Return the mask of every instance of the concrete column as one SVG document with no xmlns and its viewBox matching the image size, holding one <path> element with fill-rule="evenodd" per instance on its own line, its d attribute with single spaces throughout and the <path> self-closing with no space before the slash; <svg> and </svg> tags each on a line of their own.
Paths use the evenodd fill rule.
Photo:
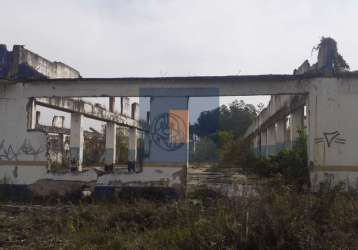
<svg viewBox="0 0 358 250">
<path fill-rule="evenodd" d="M 148 166 L 173 167 L 183 167 L 188 165 L 189 153 L 189 121 L 188 102 L 189 98 L 185 97 L 157 97 L 151 98 L 150 107 L 150 124 L 151 144 L 149 157 L 144 164 Z"/>
<path fill-rule="evenodd" d="M 109 110 L 110 112 L 114 112 L 115 110 L 114 106 L 115 108 L 115 97 L 110 97 L 109 100 Z"/>
<path fill-rule="evenodd" d="M 37 122 L 36 116 L 37 114 L 36 109 L 36 105 L 35 98 L 30 98 L 30 99 L 27 105 L 27 128 L 30 129 L 35 129 L 35 128 L 37 124 L 36 122 Z"/>
<path fill-rule="evenodd" d="M 262 157 L 266 157 L 267 155 L 267 130 L 265 129 L 261 131 L 260 136 L 261 137 L 260 140 L 260 156 Z"/>
<path fill-rule="evenodd" d="M 129 97 L 122 97 L 121 100 L 121 114 L 129 117 L 131 115 L 130 112 L 130 101 Z"/>
<path fill-rule="evenodd" d="M 303 129 L 304 121 L 304 107 L 300 107 L 291 113 L 291 122 L 290 133 L 290 137 L 291 147 L 293 146 L 295 142 L 298 138 L 299 134 L 298 133 L 299 130 Z"/>
<path fill-rule="evenodd" d="M 128 137 L 129 141 L 128 146 L 128 170 L 131 172 L 135 172 L 136 168 L 137 154 L 137 129 L 135 128 L 129 128 L 129 133 Z"/>
<path fill-rule="evenodd" d="M 116 134 L 117 126 L 116 124 L 111 122 L 107 122 L 106 127 L 105 155 L 105 165 L 111 165 L 115 164 L 116 160 Z"/>
<path fill-rule="evenodd" d="M 286 125 L 286 121 L 287 120 L 283 119 L 276 122 L 276 132 L 275 130 L 276 136 L 276 151 L 278 152 L 282 151 L 285 147 L 285 141 Z"/>
<path fill-rule="evenodd" d="M 272 125 L 267 128 L 267 156 L 277 155 L 276 154 L 276 142 L 275 125 Z"/>
<path fill-rule="evenodd" d="M 78 113 L 72 113 L 71 116 L 71 127 L 70 148 L 70 168 L 72 169 L 76 169 L 79 171 L 83 170 L 82 169 L 83 155 L 84 141 L 84 136 L 83 131 L 84 131 L 83 127 L 84 119 L 83 115 Z"/>
<path fill-rule="evenodd" d="M 39 126 L 41 113 L 40 111 L 36 111 L 36 117 L 35 128 L 38 124 Z"/>
<path fill-rule="evenodd" d="M 60 156 L 61 154 L 60 158 L 61 158 L 59 162 L 59 163 L 63 164 L 65 161 L 65 156 L 64 158 L 65 152 L 65 138 L 64 134 L 60 133 L 59 134 L 59 140 Z"/>
<path fill-rule="evenodd" d="M 140 116 L 139 109 L 139 105 L 138 103 L 134 103 L 130 106 L 132 107 L 131 110 L 131 118 L 135 120 L 139 120 Z"/>
<path fill-rule="evenodd" d="M 144 159 L 148 158 L 149 157 L 150 147 L 150 133 L 146 132 L 144 134 Z"/>
</svg>

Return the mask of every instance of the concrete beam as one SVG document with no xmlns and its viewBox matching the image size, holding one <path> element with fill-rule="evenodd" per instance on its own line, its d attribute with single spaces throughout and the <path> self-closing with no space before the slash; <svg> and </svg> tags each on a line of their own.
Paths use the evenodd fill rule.
<svg viewBox="0 0 358 250">
<path fill-rule="evenodd" d="M 37 124 L 35 129 L 32 130 L 35 131 L 40 131 L 46 134 L 59 134 L 70 135 L 71 133 L 71 129 L 67 128 L 62 128 L 58 127 L 50 126 L 39 124 Z M 104 135 L 101 133 L 88 131 L 84 131 L 84 137 L 86 138 L 95 136 L 101 140 L 105 141 L 104 140 Z"/>
<path fill-rule="evenodd" d="M 271 95 L 286 94 L 302 94 L 308 92 L 308 86 L 311 82 L 314 76 L 298 75 L 260 75 L 258 76 L 208 76 L 186 77 L 137 78 L 93 79 L 89 78 L 73 79 L 61 79 L 33 80 L 23 81 L 24 93 L 25 97 L 44 97 L 48 96 L 69 97 L 102 97 L 106 96 L 123 97 L 136 97 L 140 96 L 153 97 L 167 97 L 174 96 L 178 97 L 227 96 Z"/>
<path fill-rule="evenodd" d="M 306 104 L 307 95 L 295 95 L 291 96 L 283 95 L 279 95 L 277 96 L 272 96 L 270 101 L 268 107 L 264 109 L 250 126 L 246 132 L 244 137 L 247 137 L 252 134 L 260 130 L 261 129 L 265 129 L 275 124 L 279 120 L 284 120 L 289 114 L 295 110 L 303 108 Z"/>
<path fill-rule="evenodd" d="M 140 130 L 146 130 L 147 126 L 144 123 L 125 116 L 118 113 L 111 112 L 101 107 L 85 101 L 68 98 L 60 97 L 44 97 L 40 98 L 36 98 L 36 104 L 50 108 L 59 110 L 67 112 L 74 112 L 82 114 L 87 117 L 90 118 L 107 122 L 113 122 L 119 125 L 127 127 L 134 127 Z"/>
</svg>

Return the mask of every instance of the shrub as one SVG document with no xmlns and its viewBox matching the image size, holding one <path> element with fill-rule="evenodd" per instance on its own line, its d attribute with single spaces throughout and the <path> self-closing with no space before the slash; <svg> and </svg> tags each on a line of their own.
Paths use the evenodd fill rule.
<svg viewBox="0 0 358 250">
<path fill-rule="evenodd" d="M 194 195 L 195 199 L 201 201 L 194 203 L 189 200 L 162 203 L 144 200 L 138 200 L 129 202 L 121 200 L 110 203 L 100 203 L 65 206 L 58 204 L 52 208 L 48 206 L 43 208 L 27 206 L 0 207 L 2 216 L 0 220 L 2 227 L 6 229 L 6 234 L 0 234 L 3 249 L 13 249 L 21 243 L 29 249 L 47 249 L 51 248 L 62 249 L 355 249 L 358 244 L 358 201 L 348 193 L 342 193 L 340 187 L 330 191 L 318 193 L 299 192 L 291 186 L 286 185 L 282 178 L 276 177 L 256 189 L 259 195 L 230 199 L 202 190 Z M 208 196 L 212 197 L 209 202 Z"/>
</svg>

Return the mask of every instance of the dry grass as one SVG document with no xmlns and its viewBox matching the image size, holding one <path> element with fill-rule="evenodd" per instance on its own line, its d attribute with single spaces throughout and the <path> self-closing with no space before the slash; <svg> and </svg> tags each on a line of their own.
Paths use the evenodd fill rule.
<svg viewBox="0 0 358 250">
<path fill-rule="evenodd" d="M 3 203 L 0 207 L 0 247 L 4 249 L 239 249 L 355 249 L 358 245 L 358 202 L 352 195 L 335 190 L 329 192 L 316 194 L 298 192 L 293 188 L 275 180 L 259 190 L 259 196 L 230 200 L 206 190 L 197 191 L 186 200 L 166 202 L 144 200 L 128 201 L 120 200 L 106 203 L 62 204 L 48 206 L 25 204 L 8 205 Z"/>
</svg>

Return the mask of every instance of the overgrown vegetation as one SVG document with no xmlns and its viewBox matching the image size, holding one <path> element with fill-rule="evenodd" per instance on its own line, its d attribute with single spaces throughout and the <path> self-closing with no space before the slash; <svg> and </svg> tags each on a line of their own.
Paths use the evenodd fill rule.
<svg viewBox="0 0 358 250">
<path fill-rule="evenodd" d="M 299 131 L 298 130 L 299 136 L 291 149 L 285 149 L 279 152 L 277 155 L 267 158 L 255 156 L 251 149 L 248 141 L 244 140 L 236 140 L 226 134 L 225 138 L 225 142 L 220 150 L 220 164 L 221 168 L 229 167 L 236 168 L 245 174 L 252 175 L 252 174 L 262 178 L 270 178 L 279 175 L 283 176 L 286 183 L 294 184 L 301 189 L 303 185 L 309 185 L 309 175 L 307 159 L 307 149 L 305 132 L 303 130 Z"/>
<path fill-rule="evenodd" d="M 125 201 L 76 205 L 60 205 L 51 207 L 29 206 L 16 206 L 0 204 L 0 246 L 5 249 L 170 249 L 354 249 L 358 244 L 358 201 L 347 193 L 343 193 L 338 189 L 316 194 L 301 192 L 281 182 L 280 178 L 277 178 L 258 189 L 258 194 L 229 200 L 212 192 L 202 191 L 192 195 L 186 200 L 162 203 L 147 200 Z"/>
<path fill-rule="evenodd" d="M 83 160 L 83 165 L 86 166 L 94 166 L 98 165 L 103 162 L 103 157 L 105 150 L 105 144 L 104 140 L 103 135 L 99 134 L 96 134 L 90 137 L 85 137 L 84 141 Z"/>
<path fill-rule="evenodd" d="M 304 131 L 300 131 L 298 139 L 290 150 L 286 149 L 267 159 L 254 156 L 248 142 L 242 139 L 242 133 L 228 128 L 214 133 L 207 131 L 202 140 L 202 146 L 197 150 L 203 158 L 217 154 L 219 161 L 218 169 L 235 168 L 245 174 L 259 177 L 262 181 L 249 184 L 254 186 L 254 192 L 248 192 L 236 198 L 228 198 L 211 190 L 200 189 L 188 194 L 185 200 L 165 201 L 138 199 L 130 197 L 126 199 L 103 202 L 89 200 L 73 204 L 58 203 L 54 207 L 53 200 L 43 205 L 0 203 L 0 248 L 9 249 L 190 249 L 356 249 L 358 245 L 358 202 L 356 194 L 345 192 L 342 186 L 313 193 L 308 189 L 308 176 L 306 139 Z M 232 112 L 248 121 L 254 117 L 256 111 L 247 109 L 246 105 L 241 106 L 236 103 L 224 117 L 230 117 Z"/>
<path fill-rule="evenodd" d="M 240 101 L 236 100 L 229 105 L 222 105 L 221 107 L 211 110 L 202 112 L 197 121 L 190 129 L 190 133 L 199 136 L 200 140 L 196 144 L 196 150 L 189 155 L 192 162 L 214 162 L 219 159 L 220 149 L 221 148 L 225 138 L 222 137 L 225 135 L 229 135 L 234 139 L 238 139 L 242 137 L 249 126 L 257 115 L 259 111 L 255 106 L 248 104 L 241 100 Z"/>
<path fill-rule="evenodd" d="M 8 206 L 0 203 L 0 243 L 0 248 L 41 249 L 217 249 L 355 249 L 358 244 L 358 201 L 355 195 L 343 191 L 343 185 L 332 189 L 313 193 L 303 187 L 307 180 L 306 139 L 302 131 L 292 150 L 285 150 L 276 156 L 266 160 L 254 157 L 245 141 L 235 140 L 230 132 L 220 132 L 219 138 L 224 139 L 220 153 L 221 163 L 243 167 L 247 174 L 254 174 L 266 180 L 256 185 L 255 192 L 246 193 L 238 198 L 227 198 L 211 190 L 201 189 L 189 194 L 185 200 L 173 201 L 144 200 L 140 199 L 113 200 L 109 202 L 99 202 L 91 201 L 86 203 L 51 206 Z"/>
</svg>

